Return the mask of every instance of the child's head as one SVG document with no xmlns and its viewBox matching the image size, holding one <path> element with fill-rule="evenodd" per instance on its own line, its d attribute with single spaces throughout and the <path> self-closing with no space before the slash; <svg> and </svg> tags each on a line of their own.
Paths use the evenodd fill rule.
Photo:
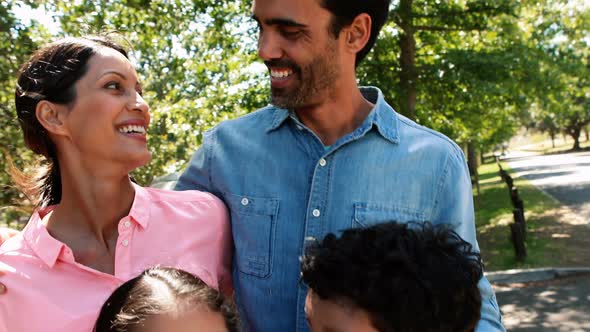
<svg viewBox="0 0 590 332">
<path fill-rule="evenodd" d="M 161 331 L 190 332 L 196 331 L 211 332 L 231 332 L 238 331 L 237 315 L 232 302 L 225 298 L 216 290 L 208 286 L 196 276 L 181 270 L 170 268 L 153 268 L 145 271 L 137 277 L 128 281 L 115 290 L 103 306 L 94 328 L 94 332 L 157 332 Z"/>
<path fill-rule="evenodd" d="M 459 332 L 473 331 L 480 317 L 481 295 L 477 285 L 484 271 L 480 255 L 454 232 L 443 226 L 433 226 L 429 224 L 410 224 L 385 223 L 366 228 L 345 230 L 340 238 L 330 233 L 323 241 L 309 247 L 302 261 L 302 274 L 304 282 L 310 287 L 306 301 L 306 315 L 313 331 L 332 331 L 336 332 L 353 331 L 406 332 L 422 331 Z"/>
</svg>

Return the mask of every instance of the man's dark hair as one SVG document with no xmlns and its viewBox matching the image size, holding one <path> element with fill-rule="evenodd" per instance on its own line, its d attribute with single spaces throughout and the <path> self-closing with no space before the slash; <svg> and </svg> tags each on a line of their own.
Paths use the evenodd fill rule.
<svg viewBox="0 0 590 332">
<path fill-rule="evenodd" d="M 402 224 L 390 222 L 365 228 L 345 230 L 340 238 L 331 233 L 322 240 L 308 247 L 302 261 L 302 279 L 321 299 L 344 304 L 351 304 L 367 312 L 374 327 L 381 332 L 455 332 L 474 331 L 480 317 L 481 295 L 477 285 L 483 273 L 483 264 L 480 256 L 471 245 L 447 227 L 428 223 L 422 224 Z"/>
<path fill-rule="evenodd" d="M 387 20 L 389 8 L 391 0 L 319 0 L 321 6 L 331 12 L 333 16 L 330 27 L 330 31 L 334 37 L 338 37 L 339 33 L 345 26 L 350 25 L 359 14 L 366 13 L 371 17 L 372 23 L 370 37 L 365 47 L 356 54 L 356 67 L 363 60 L 375 44 L 378 35 L 381 29 Z"/>
</svg>

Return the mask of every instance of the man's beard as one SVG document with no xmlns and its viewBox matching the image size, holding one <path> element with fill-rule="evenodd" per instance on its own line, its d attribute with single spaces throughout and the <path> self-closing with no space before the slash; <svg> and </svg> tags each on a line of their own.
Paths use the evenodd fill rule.
<svg viewBox="0 0 590 332">
<path fill-rule="evenodd" d="M 267 62 L 267 66 L 272 66 L 287 67 L 291 69 L 295 80 L 290 87 L 283 88 L 273 88 L 271 85 L 271 103 L 277 107 L 293 111 L 299 108 L 307 107 L 319 102 L 316 98 L 320 97 L 327 98 L 335 88 L 335 83 L 340 74 L 337 66 L 335 50 L 329 47 L 325 52 L 326 56 L 319 56 L 303 67 L 300 67 L 292 61 L 287 60 L 269 61 Z"/>
</svg>

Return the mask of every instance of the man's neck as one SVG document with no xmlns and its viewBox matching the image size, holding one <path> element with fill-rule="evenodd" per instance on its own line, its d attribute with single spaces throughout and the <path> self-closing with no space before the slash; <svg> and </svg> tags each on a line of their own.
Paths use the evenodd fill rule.
<svg viewBox="0 0 590 332">
<path fill-rule="evenodd" d="M 337 141 L 344 136 L 352 132 L 360 126 L 366 118 L 374 106 L 373 104 L 364 98 L 356 83 L 352 87 L 345 89 L 339 89 L 338 93 L 334 94 L 321 103 L 307 108 L 302 108 L 295 110 L 300 121 L 317 135 L 325 146 L 333 145 Z"/>
</svg>

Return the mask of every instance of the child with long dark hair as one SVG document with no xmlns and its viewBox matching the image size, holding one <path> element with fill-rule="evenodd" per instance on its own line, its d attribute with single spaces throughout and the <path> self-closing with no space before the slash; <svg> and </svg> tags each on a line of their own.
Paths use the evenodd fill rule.
<svg viewBox="0 0 590 332">
<path fill-rule="evenodd" d="M 197 277 L 189 273 L 178 269 L 157 267 L 145 271 L 137 277 L 126 282 L 117 289 L 113 293 L 103 306 L 93 331 L 99 332 L 153 331 L 158 332 L 170 331 L 181 332 L 187 331 L 216 332 L 238 332 L 237 312 L 233 303 L 218 291 L 208 286 Z"/>
</svg>

